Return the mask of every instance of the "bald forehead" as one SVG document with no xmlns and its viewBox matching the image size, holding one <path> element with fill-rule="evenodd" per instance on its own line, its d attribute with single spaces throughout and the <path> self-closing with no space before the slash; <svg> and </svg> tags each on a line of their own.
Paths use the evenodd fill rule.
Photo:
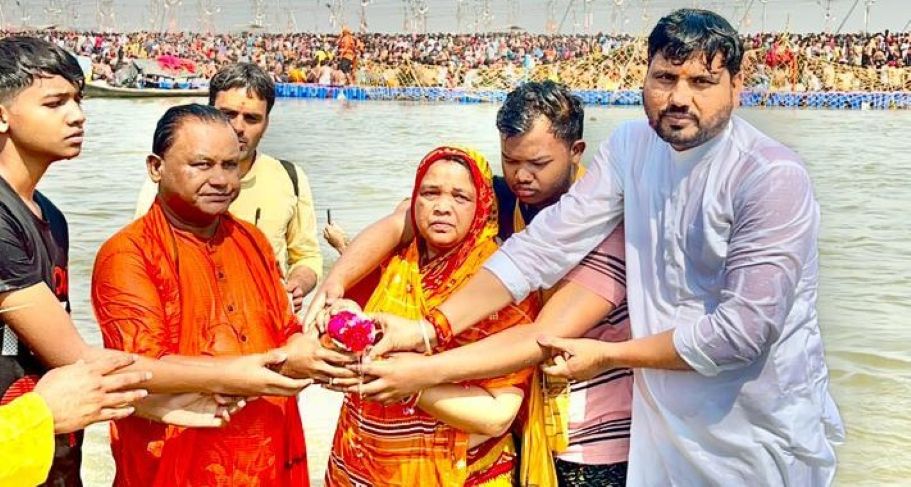
<svg viewBox="0 0 911 487">
<path fill-rule="evenodd" d="M 194 117 L 187 117 L 180 121 L 174 133 L 173 143 L 170 148 L 165 154 L 178 151 L 182 153 L 190 152 L 195 153 L 199 152 L 216 153 L 230 157 L 231 153 L 239 150 L 236 134 L 228 122 L 220 120 L 205 120 Z"/>
</svg>

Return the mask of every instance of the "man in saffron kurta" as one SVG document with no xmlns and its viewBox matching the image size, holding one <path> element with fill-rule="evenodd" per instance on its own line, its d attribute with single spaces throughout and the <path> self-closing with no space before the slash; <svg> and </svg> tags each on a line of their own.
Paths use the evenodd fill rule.
<svg viewBox="0 0 911 487">
<path fill-rule="evenodd" d="M 106 346 L 157 358 L 173 355 L 225 356 L 259 353 L 281 346 L 290 335 L 300 330 L 280 282 L 279 271 L 268 242 L 253 226 L 224 214 L 214 236 L 207 241 L 170 226 L 158 202 L 147 215 L 114 235 L 99 251 L 93 278 L 92 297 Z M 228 425 L 219 429 L 183 429 L 131 416 L 112 425 L 112 449 L 117 466 L 116 486 L 231 485 L 306 485 L 307 477 L 302 428 L 295 398 L 265 397 L 254 401 L 234 416 Z"/>
<path fill-rule="evenodd" d="M 121 230 L 103 245 L 96 259 L 91 295 L 106 346 L 154 357 L 197 363 L 202 367 L 219 366 L 219 357 L 257 354 L 279 348 L 300 331 L 281 281 L 279 268 L 266 237 L 257 228 L 226 213 L 239 185 L 237 139 L 223 115 L 215 109 L 197 104 L 171 108 L 159 122 L 149 163 L 150 175 L 159 182 L 159 195 L 148 214 Z M 261 397 L 233 416 L 226 428 L 206 430 L 178 428 L 131 417 L 112 426 L 112 448 L 117 468 L 115 486 L 307 486 L 308 478 L 302 428 L 295 397 Z"/>
</svg>

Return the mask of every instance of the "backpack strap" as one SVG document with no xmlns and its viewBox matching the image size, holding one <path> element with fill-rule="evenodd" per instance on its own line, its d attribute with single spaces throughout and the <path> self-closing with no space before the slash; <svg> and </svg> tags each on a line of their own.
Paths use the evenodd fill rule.
<svg viewBox="0 0 911 487">
<path fill-rule="evenodd" d="M 294 164 L 287 160 L 280 159 L 280 162 L 283 167 L 287 173 L 292 183 L 293 188 L 295 196 L 299 197 L 298 175 Z"/>
</svg>

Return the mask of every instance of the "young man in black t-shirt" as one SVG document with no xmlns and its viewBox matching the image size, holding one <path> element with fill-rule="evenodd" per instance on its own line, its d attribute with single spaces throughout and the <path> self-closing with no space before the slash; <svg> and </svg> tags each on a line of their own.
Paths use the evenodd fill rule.
<svg viewBox="0 0 911 487">
<path fill-rule="evenodd" d="M 67 269 L 68 232 L 63 214 L 34 187 L 51 162 L 77 156 L 81 149 L 84 117 L 78 104 L 83 82 L 80 66 L 68 63 L 62 50 L 22 38 L 22 42 L 6 39 L 0 49 L 0 72 L 4 76 L 0 90 L 0 303 L 8 312 L 0 316 L 0 405 L 32 390 L 37 381 L 48 369 L 34 354 L 28 344 L 40 339 L 42 331 L 35 326 L 15 332 L 6 322 L 21 319 L 29 310 L 49 306 L 70 311 Z M 81 431 L 57 437 L 54 462 L 47 482 L 53 485 L 79 485 Z M 74 361 L 61 357 L 60 365 Z M 66 335 L 56 339 L 66 340 Z"/>
<path fill-rule="evenodd" d="M 77 61 L 63 50 L 38 39 L 23 37 L 0 39 L 0 312 L 0 402 L 2 406 L 29 392 L 50 368 L 74 363 L 81 359 L 92 363 L 111 355 L 99 351 L 91 353 L 69 320 L 68 234 L 65 216 L 35 187 L 51 163 L 75 157 L 80 153 L 85 119 L 79 104 L 83 86 L 83 75 Z M 117 394 L 119 388 L 132 388 L 148 376 L 143 372 L 125 374 L 120 377 L 94 371 L 104 390 L 101 401 L 96 401 L 90 422 L 123 417 L 134 411 L 123 405 L 145 396 L 145 391 Z M 78 431 L 56 436 L 53 461 L 46 481 L 49 486 L 81 486 L 79 475 L 82 433 Z M 66 326 L 54 326 L 55 319 L 63 316 Z M 62 425 L 55 425 L 55 432 L 63 431 Z M 95 391 L 85 390 L 85 396 L 92 396 Z M 77 409 L 81 406 L 75 402 L 70 406 Z M 130 359 L 120 363 L 131 364 Z"/>
<path fill-rule="evenodd" d="M 539 212 L 557 202 L 584 172 L 580 162 L 587 144 L 583 139 L 584 112 L 581 102 L 566 86 L 547 81 L 525 83 L 511 92 L 498 112 L 496 125 L 500 135 L 501 159 L 503 175 L 494 177 L 493 184 L 498 204 L 499 238 L 504 241 L 530 223 Z"/>
</svg>

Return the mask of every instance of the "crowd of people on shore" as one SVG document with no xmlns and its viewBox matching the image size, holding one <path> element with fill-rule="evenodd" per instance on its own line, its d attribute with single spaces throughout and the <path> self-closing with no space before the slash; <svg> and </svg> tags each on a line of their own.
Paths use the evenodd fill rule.
<svg viewBox="0 0 911 487">
<path fill-rule="evenodd" d="M 421 86 L 509 88 L 529 79 L 560 81 L 576 89 L 639 89 L 644 73 L 644 39 L 625 34 L 551 35 L 524 33 L 453 34 L 353 34 L 347 30 L 339 35 L 311 33 L 277 34 L 260 33 L 222 34 L 136 32 L 132 33 L 52 32 L 33 33 L 93 62 L 93 78 L 115 83 L 117 71 L 133 59 L 172 57 L 188 60 L 202 79 L 210 79 L 222 66 L 238 62 L 252 62 L 264 68 L 276 82 L 301 82 L 328 85 Z M 748 86 L 767 91 L 838 91 L 911 90 L 911 33 L 886 32 L 865 34 L 812 34 L 760 33 L 741 36 L 748 53 Z"/>
</svg>

